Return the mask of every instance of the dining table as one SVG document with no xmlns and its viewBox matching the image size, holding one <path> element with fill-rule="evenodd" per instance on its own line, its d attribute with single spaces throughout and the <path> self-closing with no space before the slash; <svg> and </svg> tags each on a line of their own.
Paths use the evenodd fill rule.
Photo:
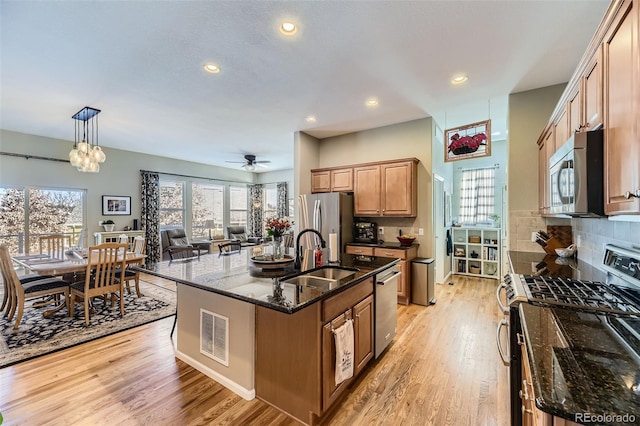
<svg viewBox="0 0 640 426">
<path fill-rule="evenodd" d="M 11 256 L 12 260 L 18 265 L 25 269 L 40 275 L 52 275 L 56 276 L 85 271 L 88 263 L 97 261 L 97 254 L 93 253 L 78 251 L 67 251 L 64 259 L 53 257 L 46 254 L 20 254 Z M 132 252 L 125 252 L 125 264 L 137 264 L 142 262 L 146 257 L 146 255 Z"/>
<path fill-rule="evenodd" d="M 70 250 L 65 252 L 64 259 L 50 256 L 47 254 L 18 254 L 10 256 L 13 262 L 26 271 L 30 271 L 39 275 L 66 276 L 73 274 L 72 281 L 76 281 L 75 277 L 80 273 L 85 272 L 89 263 L 98 261 L 98 254 L 84 249 L 82 250 Z M 124 254 L 126 264 L 139 264 L 143 262 L 147 255 L 128 251 Z M 60 303 L 55 307 L 43 312 L 43 316 L 47 317 L 65 307 L 65 303 Z M 49 301 L 39 302 L 40 306 L 51 302 Z M 81 279 L 81 274 L 77 279 Z"/>
</svg>

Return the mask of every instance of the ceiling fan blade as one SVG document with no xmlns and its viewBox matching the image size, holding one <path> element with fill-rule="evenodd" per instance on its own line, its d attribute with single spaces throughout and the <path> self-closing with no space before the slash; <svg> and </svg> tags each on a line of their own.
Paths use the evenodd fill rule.
<svg viewBox="0 0 640 426">
<path fill-rule="evenodd" d="M 233 161 L 225 160 L 225 162 L 230 163 L 244 164 L 247 162 L 243 161 Z"/>
<path fill-rule="evenodd" d="M 263 160 L 259 161 L 255 161 L 252 163 L 257 164 L 264 164 L 271 163 L 271 161 L 267 160 Z"/>
</svg>

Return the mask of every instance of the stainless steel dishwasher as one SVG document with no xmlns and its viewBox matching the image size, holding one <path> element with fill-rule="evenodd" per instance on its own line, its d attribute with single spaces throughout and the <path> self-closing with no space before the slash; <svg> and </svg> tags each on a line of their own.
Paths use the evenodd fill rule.
<svg viewBox="0 0 640 426">
<path fill-rule="evenodd" d="M 375 297 L 375 348 L 374 357 L 378 358 L 392 340 L 397 331 L 397 289 L 398 281 L 401 275 L 396 264 L 376 276 Z"/>
</svg>

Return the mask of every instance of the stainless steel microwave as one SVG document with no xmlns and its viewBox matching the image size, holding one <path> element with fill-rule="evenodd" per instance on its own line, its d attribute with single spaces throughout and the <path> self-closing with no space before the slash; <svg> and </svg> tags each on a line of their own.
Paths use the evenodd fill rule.
<svg viewBox="0 0 640 426">
<path fill-rule="evenodd" d="M 603 170 L 603 129 L 593 131 L 574 133 L 549 160 L 550 210 L 551 214 L 561 214 L 582 217 L 595 217 L 604 215 Z"/>
</svg>

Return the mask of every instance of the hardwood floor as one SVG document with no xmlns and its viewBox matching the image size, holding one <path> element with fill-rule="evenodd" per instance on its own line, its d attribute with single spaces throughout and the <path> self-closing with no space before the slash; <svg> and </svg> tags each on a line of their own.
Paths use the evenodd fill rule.
<svg viewBox="0 0 640 426">
<path fill-rule="evenodd" d="M 169 338 L 173 317 L 159 321 L 0 370 L 0 409 L 6 425 L 27 424 L 68 425 L 72 424 L 93 425 L 294 425 L 298 423 L 258 400 L 246 401 L 174 357 L 174 345 Z M 508 425 L 508 375 L 499 358 L 495 342 L 495 329 L 500 318 L 494 295 L 497 281 L 455 276 L 453 285 L 436 285 L 437 304 L 427 307 L 417 305 L 399 306 L 399 334 L 383 356 L 370 364 L 325 424 L 340 425 Z M 174 289 L 174 283 L 146 275 L 141 279 Z"/>
</svg>

